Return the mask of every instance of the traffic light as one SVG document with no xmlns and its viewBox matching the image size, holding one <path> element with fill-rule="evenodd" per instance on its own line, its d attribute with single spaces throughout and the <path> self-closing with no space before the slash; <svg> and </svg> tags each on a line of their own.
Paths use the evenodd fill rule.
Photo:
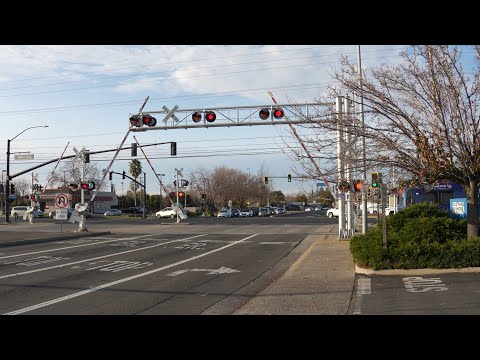
<svg viewBox="0 0 480 360">
<path fill-rule="evenodd" d="M 113 173 L 111 170 L 109 173 L 109 180 L 112 181 L 113 177 Z"/>
<path fill-rule="evenodd" d="M 85 161 L 83 162 L 87 163 L 90 163 L 90 154 L 87 152 L 85 152 L 84 155 L 84 159 Z"/>
<path fill-rule="evenodd" d="M 139 115 L 132 115 L 134 116 L 130 117 L 130 125 L 133 126 L 137 127 L 141 127 L 143 124 Z"/>
<path fill-rule="evenodd" d="M 284 117 L 284 113 L 283 109 L 279 108 L 277 108 L 273 110 L 273 115 L 275 119 L 282 119 Z"/>
<path fill-rule="evenodd" d="M 88 182 L 84 182 L 86 181 L 80 183 L 80 185 L 81 189 L 83 190 L 87 190 L 89 189 L 89 185 Z"/>
<path fill-rule="evenodd" d="M 270 113 L 269 109 L 265 108 L 264 108 L 259 111 L 259 115 L 260 119 L 265 120 L 269 118 L 270 117 Z"/>
<path fill-rule="evenodd" d="M 291 174 L 288 174 L 288 182 L 291 182 L 292 176 L 291 178 Z"/>
<path fill-rule="evenodd" d="M 95 189 L 96 185 L 94 181 L 89 181 L 88 184 L 88 190 L 92 191 L 93 190 Z"/>
<path fill-rule="evenodd" d="M 360 180 L 354 180 L 353 184 L 353 188 L 354 192 L 361 192 L 363 186 L 363 182 Z"/>
<path fill-rule="evenodd" d="M 202 118 L 202 117 L 201 113 L 197 111 L 192 114 L 192 121 L 196 123 L 200 122 Z"/>
<path fill-rule="evenodd" d="M 171 156 L 176 156 L 177 154 L 177 148 L 176 144 L 177 146 L 176 142 L 171 142 Z"/>
<path fill-rule="evenodd" d="M 371 175 L 372 185 L 370 185 L 374 188 L 375 188 L 379 187 L 381 182 L 382 182 L 382 174 L 378 172 L 373 172 Z"/>
<path fill-rule="evenodd" d="M 10 194 L 15 194 L 15 185 L 12 183 L 10 183 Z"/>
<path fill-rule="evenodd" d="M 131 155 L 132 157 L 136 157 L 137 155 L 137 143 L 132 143 L 131 146 Z"/>
<path fill-rule="evenodd" d="M 124 180 L 126 176 L 125 170 L 124 172 L 123 170 L 122 179 Z"/>
<path fill-rule="evenodd" d="M 264 178 L 264 183 L 267 184 L 268 184 L 268 178 L 266 175 Z"/>
<path fill-rule="evenodd" d="M 175 192 L 170 192 L 169 196 L 171 197 L 169 198 L 173 198 L 177 195 L 176 194 Z"/>
<path fill-rule="evenodd" d="M 77 183 L 69 183 L 69 185 L 68 186 L 71 191 L 77 191 L 79 188 L 79 184 Z"/>
<path fill-rule="evenodd" d="M 186 194 L 182 191 L 179 191 L 178 196 L 179 194 L 179 198 L 183 198 L 185 195 Z"/>
<path fill-rule="evenodd" d="M 216 114 L 212 111 L 209 111 L 205 112 L 205 118 L 207 122 L 214 122 L 216 119 Z"/>
<path fill-rule="evenodd" d="M 145 115 L 134 115 L 130 117 L 130 125 L 133 126 L 138 127 L 142 127 L 143 125 L 152 126 L 156 126 L 157 123 L 156 118 L 148 114 L 143 114 Z"/>
<path fill-rule="evenodd" d="M 144 114 L 142 117 L 142 119 L 143 125 L 152 126 L 156 126 L 157 122 L 156 118 L 148 114 Z"/>
</svg>

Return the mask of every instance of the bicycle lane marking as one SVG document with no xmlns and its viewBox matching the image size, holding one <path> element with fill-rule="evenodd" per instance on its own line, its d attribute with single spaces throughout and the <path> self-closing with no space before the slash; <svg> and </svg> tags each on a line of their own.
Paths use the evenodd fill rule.
<svg viewBox="0 0 480 360">
<path fill-rule="evenodd" d="M 77 264 L 91 261 L 120 255 L 137 251 L 141 251 L 143 250 L 165 245 L 171 243 L 187 240 L 198 237 L 205 236 L 208 234 L 204 234 L 200 235 L 197 235 L 182 239 L 175 240 L 167 242 L 164 242 L 150 246 L 140 248 L 111 254 L 77 261 L 44 268 L 27 271 L 0 276 L 0 279 L 9 278 L 17 276 L 29 274 L 37 272 L 49 270 L 68 266 Z"/>
<path fill-rule="evenodd" d="M 84 295 L 106 288 L 119 284 L 142 277 L 182 264 L 189 262 L 208 255 L 214 253 L 243 242 L 258 235 L 259 234 L 254 234 L 245 238 L 224 246 L 196 256 L 186 259 L 155 269 L 142 273 L 108 283 L 86 290 L 75 293 L 62 297 L 48 301 L 18 310 L 6 313 L 3 315 L 15 315 L 20 314 L 31 311 L 74 298 Z"/>
</svg>

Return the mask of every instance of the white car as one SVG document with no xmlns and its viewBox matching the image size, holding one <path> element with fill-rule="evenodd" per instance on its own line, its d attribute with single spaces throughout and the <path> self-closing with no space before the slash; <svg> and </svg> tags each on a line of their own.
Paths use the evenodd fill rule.
<svg viewBox="0 0 480 360">
<path fill-rule="evenodd" d="M 104 214 L 104 216 L 118 216 L 122 215 L 122 211 L 118 209 L 109 209 L 111 210 L 107 210 Z"/>
<path fill-rule="evenodd" d="M 217 214 L 217 218 L 223 217 L 228 218 L 232 217 L 232 214 L 230 210 L 226 209 L 221 209 Z"/>
<path fill-rule="evenodd" d="M 171 207 L 167 207 L 155 213 L 156 218 L 175 218 L 177 214 L 176 210 L 175 210 Z"/>
<path fill-rule="evenodd" d="M 253 211 L 249 209 L 241 209 L 239 213 L 239 217 L 252 217 L 253 215 Z"/>
<path fill-rule="evenodd" d="M 339 211 L 338 207 L 334 207 L 336 208 L 332 208 L 328 210 L 327 211 L 326 215 L 330 218 L 337 217 L 339 216 Z"/>
<path fill-rule="evenodd" d="M 30 206 L 16 206 L 12 208 L 10 214 L 11 217 L 18 218 L 18 217 L 23 218 L 24 215 L 27 211 L 29 207 Z M 44 213 L 40 209 L 36 209 L 33 213 L 34 213 L 34 218 L 36 218 L 43 217 Z"/>
<path fill-rule="evenodd" d="M 400 204 L 398 204 L 396 208 L 392 206 L 393 207 L 386 207 L 385 210 L 385 216 L 393 215 L 394 214 L 399 211 L 403 210 L 405 207 L 404 205 Z"/>
</svg>

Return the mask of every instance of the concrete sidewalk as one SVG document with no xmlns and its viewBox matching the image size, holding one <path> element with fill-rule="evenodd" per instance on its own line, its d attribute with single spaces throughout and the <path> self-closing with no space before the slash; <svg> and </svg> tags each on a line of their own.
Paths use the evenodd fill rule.
<svg viewBox="0 0 480 360">
<path fill-rule="evenodd" d="M 350 242 L 346 240 L 338 241 L 338 226 L 331 226 L 327 233 L 322 226 L 323 235 L 309 235 L 301 242 L 309 246 L 306 250 L 284 274 L 234 313 L 236 315 L 347 315 L 354 287 L 355 267 L 349 248 Z"/>
</svg>

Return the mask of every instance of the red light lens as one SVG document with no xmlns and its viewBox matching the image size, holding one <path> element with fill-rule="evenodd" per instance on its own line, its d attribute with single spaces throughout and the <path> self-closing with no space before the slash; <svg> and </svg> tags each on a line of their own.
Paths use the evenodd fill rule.
<svg viewBox="0 0 480 360">
<path fill-rule="evenodd" d="M 196 112 L 192 114 L 192 120 L 196 123 L 197 123 L 201 121 L 201 114 L 200 112 Z"/>
<path fill-rule="evenodd" d="M 151 119 L 152 118 L 144 116 L 143 119 L 143 123 L 147 125 L 150 123 Z"/>
<path fill-rule="evenodd" d="M 85 190 L 89 188 L 87 187 L 89 187 L 87 183 L 82 183 L 81 186 L 81 188 Z"/>
<path fill-rule="evenodd" d="M 275 109 L 274 112 L 274 117 L 277 119 L 283 118 L 284 114 L 283 110 L 281 109 Z"/>
<path fill-rule="evenodd" d="M 206 119 L 208 122 L 212 122 L 215 121 L 216 117 L 216 114 L 213 112 L 207 112 L 206 115 Z"/>
<path fill-rule="evenodd" d="M 269 118 L 270 114 L 269 110 L 267 109 L 261 109 L 259 113 L 259 117 L 263 120 L 265 120 Z"/>
</svg>

